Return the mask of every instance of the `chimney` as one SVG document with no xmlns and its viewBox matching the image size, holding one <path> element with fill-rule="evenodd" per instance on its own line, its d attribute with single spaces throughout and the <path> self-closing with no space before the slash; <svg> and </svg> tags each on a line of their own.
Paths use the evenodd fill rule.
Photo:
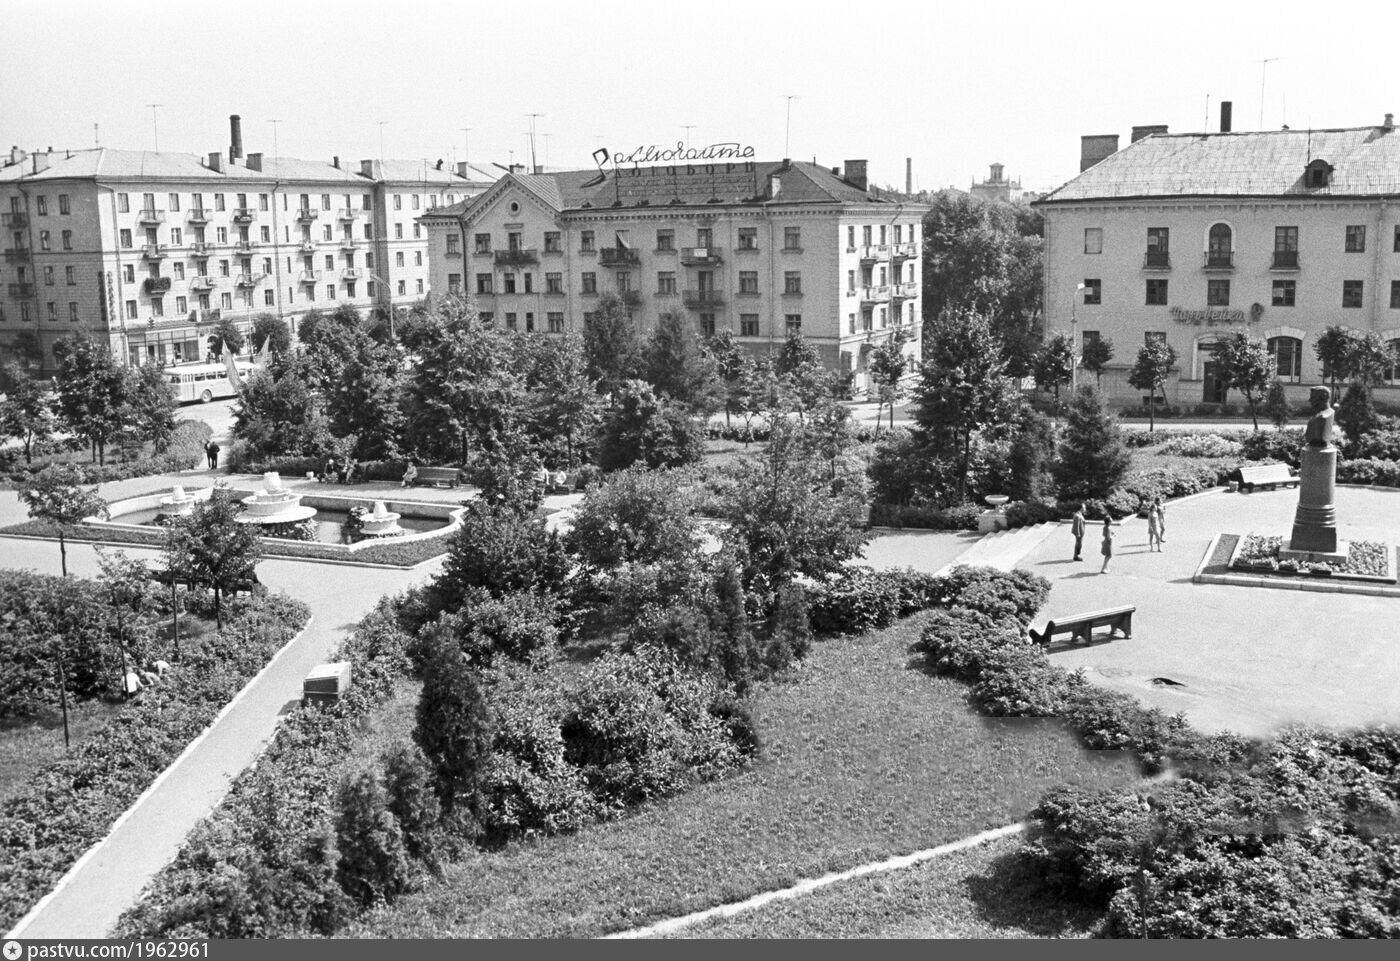
<svg viewBox="0 0 1400 961">
<path fill-rule="evenodd" d="M 338 155 L 333 157 L 333 165 L 336 169 L 340 169 L 340 159 Z"/>
<path fill-rule="evenodd" d="M 248 153 L 246 160 L 246 165 L 249 170 L 261 172 L 263 157 L 262 153 Z"/>
<path fill-rule="evenodd" d="M 1386 132 L 1391 132 L 1394 128 L 1394 117 L 1393 113 L 1386 113 L 1384 116 L 1384 120 L 1381 128 Z"/>
<path fill-rule="evenodd" d="M 1168 125 L 1145 125 L 1141 126 L 1134 126 L 1132 129 L 1130 143 L 1135 143 L 1148 136 L 1159 134 L 1166 134 L 1168 131 Z"/>
<path fill-rule="evenodd" d="M 10 165 L 23 163 L 27 156 L 27 152 L 16 145 L 13 145 L 10 152 Z"/>
<path fill-rule="evenodd" d="M 210 170 L 223 173 L 223 156 L 222 152 L 211 152 L 208 156 L 208 164 Z"/>
<path fill-rule="evenodd" d="M 1080 171 L 1084 171 L 1117 152 L 1119 137 L 1116 133 L 1112 135 L 1085 135 L 1081 137 L 1081 150 Z"/>
<path fill-rule="evenodd" d="M 468 162 L 464 161 L 459 161 L 456 165 L 457 176 L 469 179 Z"/>
<path fill-rule="evenodd" d="M 867 167 L 868 161 L 864 159 L 845 161 L 845 181 L 861 190 L 866 190 L 868 186 L 867 175 Z"/>
<path fill-rule="evenodd" d="M 513 174 L 519 173 L 523 173 L 525 168 L 524 164 L 515 164 L 513 163 L 509 165 L 509 172 Z"/>
<path fill-rule="evenodd" d="M 32 155 L 33 167 L 33 173 L 37 174 L 48 169 L 49 165 L 49 154 L 46 152 L 36 152 Z"/>
<path fill-rule="evenodd" d="M 1220 107 L 1220 132 L 1224 133 L 1231 132 L 1232 110 L 1232 101 L 1222 101 Z"/>
<path fill-rule="evenodd" d="M 371 159 L 361 159 L 360 170 L 361 175 L 367 178 L 374 179 L 375 175 L 375 161 Z"/>
<path fill-rule="evenodd" d="M 243 146 L 241 128 L 241 121 L 239 115 L 230 115 L 230 139 L 229 155 L 230 163 L 243 157 Z"/>
<path fill-rule="evenodd" d="M 908 195 L 912 195 L 912 158 L 906 158 L 906 185 L 905 193 Z"/>
</svg>

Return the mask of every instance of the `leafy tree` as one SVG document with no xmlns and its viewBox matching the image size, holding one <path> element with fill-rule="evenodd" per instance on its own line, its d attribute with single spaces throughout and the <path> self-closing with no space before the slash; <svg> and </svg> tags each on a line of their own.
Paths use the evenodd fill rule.
<svg viewBox="0 0 1400 961">
<path fill-rule="evenodd" d="M 57 418 L 53 410 L 53 403 L 45 384 L 31 377 L 27 369 L 16 362 L 4 364 L 3 375 L 5 397 L 0 402 L 0 436 L 20 440 L 26 464 L 30 464 L 36 446 L 48 440 L 57 429 Z"/>
<path fill-rule="evenodd" d="M 255 525 L 238 523 L 236 518 L 243 505 L 234 502 L 226 490 L 216 489 L 209 499 L 195 504 L 190 514 L 176 521 L 185 531 L 189 575 L 194 582 L 208 586 L 213 590 L 217 627 L 222 630 L 222 598 L 238 585 L 252 581 L 261 550 Z"/>
<path fill-rule="evenodd" d="M 1088 385 L 1082 387 L 1072 402 L 1061 441 L 1055 474 L 1060 497 L 1074 501 L 1106 498 L 1121 482 L 1131 464 L 1131 457 L 1124 443 L 1115 417 L 1104 408 L 1096 390 Z"/>
<path fill-rule="evenodd" d="M 707 346 L 715 363 L 726 421 L 726 427 L 730 426 L 732 416 L 743 416 L 752 378 L 753 358 L 734 340 L 732 330 L 724 329 L 711 338 Z"/>
<path fill-rule="evenodd" d="M 36 374 L 44 365 L 44 351 L 42 341 L 33 330 L 24 330 L 15 333 L 5 348 L 6 355 L 14 358 L 14 365 L 27 372 Z"/>
<path fill-rule="evenodd" d="M 303 318 L 302 335 L 312 381 L 322 395 L 331 433 L 338 438 L 355 438 L 354 456 L 360 460 L 391 457 L 396 454 L 403 420 L 400 405 L 400 393 L 403 376 L 401 352 L 397 346 L 381 344 L 370 336 L 356 310 L 348 305 L 341 305 L 328 317 L 315 323 L 309 331 Z"/>
<path fill-rule="evenodd" d="M 564 445 L 564 465 L 571 467 L 590 454 L 594 430 L 599 422 L 602 404 L 596 385 L 589 376 L 581 339 L 574 333 L 558 338 L 530 338 L 535 344 L 534 362 L 529 376 L 529 395 L 524 416 L 526 427 L 538 447 L 544 448 L 562 438 Z"/>
<path fill-rule="evenodd" d="M 157 450 L 162 451 L 167 448 L 175 430 L 175 414 L 178 408 L 178 401 L 172 386 L 159 368 L 154 365 L 144 365 L 126 369 L 126 380 L 122 418 L 125 429 L 139 438 L 153 442 Z"/>
<path fill-rule="evenodd" d="M 256 370 L 240 387 L 234 407 L 233 437 L 246 442 L 254 456 L 260 458 L 313 455 L 324 449 L 330 434 L 310 383 L 309 363 L 305 358 L 292 354 L 274 354 L 271 361 L 263 368 Z"/>
<path fill-rule="evenodd" d="M 285 355 L 291 351 L 291 332 L 287 323 L 274 314 L 265 312 L 254 316 L 250 340 L 253 350 L 259 353 L 266 352 L 273 355 Z"/>
<path fill-rule="evenodd" d="M 1270 383 L 1264 406 L 1265 413 L 1280 432 L 1288 424 L 1290 409 L 1285 388 L 1281 381 L 1276 377 Z"/>
<path fill-rule="evenodd" d="M 1157 392 L 1161 391 L 1164 403 L 1166 399 L 1164 385 L 1171 372 L 1176 369 L 1177 357 L 1175 349 L 1163 341 L 1153 341 L 1140 348 L 1135 364 L 1128 377 L 1128 382 L 1134 389 L 1147 391 L 1149 395 L 1149 431 L 1155 433 L 1155 406 Z"/>
<path fill-rule="evenodd" d="M 221 317 L 217 322 L 213 331 L 208 339 L 210 351 L 217 357 L 222 357 L 225 353 L 236 354 L 241 351 L 245 343 L 245 337 L 243 332 L 232 317 Z"/>
<path fill-rule="evenodd" d="M 910 368 L 910 358 L 903 350 L 906 337 L 903 331 L 896 331 L 889 341 L 878 346 L 871 351 L 868 362 L 868 372 L 877 402 L 877 430 L 882 409 L 888 405 L 890 417 L 890 429 L 894 427 L 895 407 L 901 396 L 903 380 Z"/>
<path fill-rule="evenodd" d="M 1336 421 L 1344 430 L 1347 456 L 1354 456 L 1362 436 L 1379 428 L 1380 419 L 1372 400 L 1370 392 L 1360 380 L 1351 380 L 1340 402 L 1336 407 Z"/>
<path fill-rule="evenodd" d="M 1033 501 L 1053 498 L 1054 490 L 1053 476 L 1058 432 L 1050 418 L 1026 404 L 1019 412 L 1012 437 L 1008 457 L 1008 474 L 1010 479 L 1006 491 L 1014 500 Z"/>
<path fill-rule="evenodd" d="M 373 771 L 364 771 L 342 780 L 337 797 L 336 837 L 338 854 L 337 879 L 341 887 L 354 901 L 363 906 L 390 902 L 408 888 L 411 874 L 410 859 L 399 824 L 388 807 L 384 791 Z"/>
<path fill-rule="evenodd" d="M 576 510 L 571 529 L 565 538 L 565 546 L 585 566 L 601 570 L 627 564 L 683 561 L 697 557 L 701 535 L 692 500 L 674 473 L 645 470 L 634 466 L 610 476 L 601 486 L 590 490 Z"/>
<path fill-rule="evenodd" d="M 451 539 L 442 572 L 432 583 L 426 593 L 428 610 L 433 613 L 460 609 L 474 589 L 481 588 L 494 597 L 525 591 L 556 593 L 562 588 L 569 564 L 558 534 L 546 530 L 544 519 L 518 511 L 511 504 L 494 504 L 475 499 L 467 503 L 463 512 L 460 529 Z"/>
<path fill-rule="evenodd" d="M 67 577 L 65 533 L 88 516 L 107 517 L 107 502 L 97 495 L 97 487 L 83 489 L 84 476 L 79 469 L 67 464 L 51 464 L 24 481 L 19 490 L 19 498 L 27 505 L 29 517 L 53 523 L 59 540 L 62 576 Z"/>
<path fill-rule="evenodd" d="M 1246 333 L 1239 333 L 1225 341 L 1216 355 L 1217 361 L 1221 364 L 1228 387 L 1238 389 L 1245 397 L 1253 422 L 1254 431 L 1258 430 L 1257 405 L 1275 374 L 1274 363 L 1264 343 L 1251 338 Z"/>
<path fill-rule="evenodd" d="M 1084 344 L 1080 359 L 1080 366 L 1094 374 L 1096 385 L 1100 384 L 1103 371 L 1107 365 L 1114 357 L 1114 346 L 1111 339 L 1101 337 L 1096 339 L 1088 341 Z"/>
<path fill-rule="evenodd" d="M 58 363 L 58 372 L 55 377 L 60 415 L 69 428 L 90 443 L 96 462 L 105 463 L 105 446 L 122 428 L 128 393 L 129 380 L 124 369 L 118 366 L 110 349 L 82 336 L 60 338 L 54 345 L 54 353 Z"/>
<path fill-rule="evenodd" d="M 1074 363 L 1073 348 L 1069 337 L 1064 334 L 1057 334 L 1046 342 L 1036 356 L 1034 364 L 1034 375 L 1037 386 L 1042 390 L 1052 390 L 1057 406 L 1059 402 L 1061 386 L 1069 384 L 1072 380 Z"/>
<path fill-rule="evenodd" d="M 645 376 L 657 393 L 698 414 L 706 413 L 715 406 L 718 389 L 715 362 L 701 343 L 693 327 L 681 313 L 666 310 L 660 316 L 644 352 Z"/>
<path fill-rule="evenodd" d="M 1394 364 L 1394 356 L 1388 346 L 1376 332 L 1369 331 L 1362 334 L 1353 336 L 1348 361 L 1350 376 L 1364 387 L 1369 393 L 1372 387 L 1384 382 L 1386 372 Z"/>
<path fill-rule="evenodd" d="M 912 415 L 924 441 L 935 450 L 951 448 L 958 455 L 961 500 L 966 501 L 968 470 L 973 436 L 979 432 L 999 430 L 1008 424 L 1018 405 L 1013 385 L 1006 375 L 1006 363 L 988 318 L 972 312 L 948 313 L 937 318 L 931 325 Z"/>
<path fill-rule="evenodd" d="M 841 395 L 845 389 L 841 376 L 825 368 L 815 347 L 805 340 L 800 333 L 791 333 L 773 359 L 773 372 L 780 382 L 778 395 L 786 404 L 788 409 L 795 410 L 801 419 L 828 399 Z"/>
<path fill-rule="evenodd" d="M 417 708 L 417 722 L 412 735 L 435 770 L 439 797 L 444 813 L 449 816 L 459 812 L 480 815 L 480 798 L 485 770 L 490 757 L 493 734 L 492 718 L 480 680 L 456 644 L 439 639 L 433 642 L 424 668 L 422 690 Z"/>
<path fill-rule="evenodd" d="M 656 397 L 649 384 L 634 380 L 623 384 L 615 395 L 614 406 L 606 412 L 601 426 L 598 450 L 598 465 L 607 471 L 618 470 L 639 462 L 653 468 L 681 466 L 698 461 L 703 454 L 703 440 L 700 429 L 686 411 L 663 398 Z"/>
<path fill-rule="evenodd" d="M 598 384 L 601 392 L 615 399 L 627 381 L 637 378 L 643 371 L 643 352 L 639 333 L 630 311 L 620 298 L 609 292 L 600 297 L 595 309 L 584 325 L 583 341 L 589 376 Z"/>
<path fill-rule="evenodd" d="M 100 570 L 99 581 L 107 602 L 109 617 L 113 624 L 122 664 L 121 669 L 122 681 L 119 688 L 125 696 L 130 694 L 125 681 L 128 662 L 128 650 L 135 638 L 131 630 L 139 627 L 150 605 L 151 597 L 149 570 L 143 561 L 130 558 L 123 552 L 117 551 L 110 555 L 98 548 L 97 552 Z"/>
<path fill-rule="evenodd" d="M 1356 340 L 1348 329 L 1339 325 L 1332 325 L 1316 338 L 1314 345 L 1315 354 L 1322 365 L 1324 378 L 1328 380 L 1334 397 L 1338 394 L 1337 386 L 1339 381 L 1347 379 L 1352 373 L 1351 364 Z"/>
</svg>

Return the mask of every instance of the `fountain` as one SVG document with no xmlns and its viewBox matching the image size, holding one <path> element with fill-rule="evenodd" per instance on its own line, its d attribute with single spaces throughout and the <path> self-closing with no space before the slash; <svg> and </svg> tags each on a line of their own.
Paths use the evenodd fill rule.
<svg viewBox="0 0 1400 961">
<path fill-rule="evenodd" d="M 160 504 L 166 514 L 172 516 L 186 516 L 191 513 L 196 499 L 186 492 L 182 486 L 175 485 L 170 496 L 161 498 Z"/>
<path fill-rule="evenodd" d="M 375 537 L 390 536 L 405 533 L 397 522 L 401 515 L 399 513 L 387 511 L 385 503 L 381 500 L 375 500 L 372 512 L 361 515 L 360 520 L 361 527 L 359 533 L 366 537 Z"/>
<path fill-rule="evenodd" d="M 242 501 L 244 509 L 236 518 L 237 522 L 265 526 L 299 523 L 310 519 L 316 515 L 316 508 L 300 506 L 301 495 L 284 488 L 278 472 L 268 472 L 263 475 L 264 489 L 249 496 Z"/>
</svg>

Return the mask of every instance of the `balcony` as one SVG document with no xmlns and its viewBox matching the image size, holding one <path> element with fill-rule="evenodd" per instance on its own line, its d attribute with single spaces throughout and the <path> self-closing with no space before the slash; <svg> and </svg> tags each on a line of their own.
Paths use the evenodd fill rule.
<svg viewBox="0 0 1400 961">
<path fill-rule="evenodd" d="M 317 246 L 316 242 L 309 240 L 304 240 L 299 243 L 298 247 L 299 251 L 305 254 L 314 254 L 317 250 Z"/>
<path fill-rule="evenodd" d="M 163 223 L 165 219 L 165 211 L 151 208 L 147 208 L 140 211 L 138 217 L 139 224 L 148 225 L 157 225 Z"/>
<path fill-rule="evenodd" d="M 601 266 L 610 267 L 639 266 L 640 262 L 638 253 L 634 249 L 623 247 L 602 248 L 599 252 L 599 262 Z"/>
<path fill-rule="evenodd" d="M 889 301 L 891 294 L 891 288 L 887 285 L 873 285 L 860 288 L 860 298 L 862 302 L 877 303 L 883 303 Z"/>
<path fill-rule="evenodd" d="M 248 240 L 240 240 L 233 244 L 234 250 L 239 253 L 251 253 L 259 246 L 259 242 Z"/>
<path fill-rule="evenodd" d="M 891 258 L 895 260 L 906 260 L 917 256 L 917 245 L 913 242 L 891 244 Z"/>
<path fill-rule="evenodd" d="M 316 220 L 319 216 L 319 209 L 309 208 L 299 208 L 295 215 L 295 219 L 299 222 L 304 223 L 309 223 Z"/>
<path fill-rule="evenodd" d="M 305 285 L 309 284 L 313 285 L 319 282 L 323 273 L 319 270 L 304 270 L 298 274 L 297 283 Z"/>
<path fill-rule="evenodd" d="M 640 291 L 628 289 L 619 291 L 618 295 L 625 307 L 632 309 L 639 308 L 642 303 L 642 296 Z"/>
<path fill-rule="evenodd" d="M 29 219 L 27 213 L 19 211 L 12 211 L 0 215 L 0 221 L 5 227 L 18 229 L 27 227 L 29 223 Z"/>
<path fill-rule="evenodd" d="M 1234 266 L 1233 261 L 1233 250 L 1211 250 L 1204 253 L 1204 268 L 1208 270 L 1232 270 Z"/>
<path fill-rule="evenodd" d="M 251 223 L 255 218 L 255 211 L 249 207 L 235 207 L 232 213 L 232 220 L 237 223 Z"/>
<path fill-rule="evenodd" d="M 29 248 L 25 247 L 5 248 L 5 261 L 8 263 L 22 263 L 31 260 L 31 252 Z"/>
<path fill-rule="evenodd" d="M 7 285 L 9 297 L 21 299 L 26 299 L 33 298 L 35 294 L 35 284 L 24 282 L 26 283 L 11 283 Z"/>
<path fill-rule="evenodd" d="M 685 247 L 681 249 L 681 261 L 684 266 L 713 266 L 722 263 L 721 249 L 712 246 L 710 247 Z"/>
<path fill-rule="evenodd" d="M 167 254 L 167 246 L 163 244 L 147 244 L 142 247 L 142 258 L 150 260 L 159 260 L 165 258 Z"/>
<path fill-rule="evenodd" d="M 189 248 L 192 255 L 198 257 L 207 257 L 210 253 L 210 245 L 202 241 L 190 243 Z"/>
<path fill-rule="evenodd" d="M 539 260 L 537 248 L 514 248 L 505 250 L 498 250 L 494 252 L 494 263 L 498 266 L 507 266 L 520 267 L 537 264 Z"/>
<path fill-rule="evenodd" d="M 1272 255 L 1271 270 L 1295 271 L 1299 269 L 1299 263 L 1298 250 L 1275 250 Z"/>
<path fill-rule="evenodd" d="M 1162 249 L 1148 249 L 1144 255 L 1144 269 L 1153 270 L 1165 270 L 1171 267 L 1169 251 Z"/>
<path fill-rule="evenodd" d="M 739 236 L 739 245 L 735 249 L 735 254 L 757 254 L 760 249 L 755 240 L 751 239 L 747 239 L 743 236 Z"/>
<path fill-rule="evenodd" d="M 701 290 L 687 289 L 683 292 L 682 299 L 686 307 L 699 308 L 718 307 L 723 305 L 723 295 L 720 291 L 705 289 Z"/>
<path fill-rule="evenodd" d="M 356 213 L 353 209 L 347 208 L 342 208 L 337 211 L 337 219 L 340 221 L 352 221 L 356 218 Z"/>
<path fill-rule="evenodd" d="M 236 285 L 240 287 L 254 287 L 264 279 L 266 275 L 262 273 L 241 273 L 237 276 Z"/>
<path fill-rule="evenodd" d="M 208 209 L 202 207 L 190 208 L 187 214 L 187 219 L 190 223 L 199 224 L 207 224 L 210 218 Z"/>
<path fill-rule="evenodd" d="M 207 291 L 212 290 L 214 286 L 214 282 L 212 278 L 206 275 L 196 275 L 190 279 L 189 286 L 191 291 Z"/>
<path fill-rule="evenodd" d="M 163 294 L 171 289 L 171 277 L 149 277 L 144 279 L 143 284 L 143 289 L 146 294 Z"/>
<path fill-rule="evenodd" d="M 902 282 L 890 285 L 891 296 L 896 299 L 911 299 L 918 296 L 918 284 L 914 282 Z"/>
<path fill-rule="evenodd" d="M 445 257 L 449 258 L 460 259 L 463 255 L 460 249 L 450 249 L 445 251 Z"/>
<path fill-rule="evenodd" d="M 889 244 L 866 244 L 858 248 L 859 252 L 859 256 L 862 261 L 881 261 L 889 259 L 891 249 Z"/>
<path fill-rule="evenodd" d="M 358 248 L 359 244 L 353 236 L 346 235 L 339 239 L 339 247 L 343 250 L 353 250 Z"/>
<path fill-rule="evenodd" d="M 346 268 L 341 271 L 340 276 L 343 281 L 356 281 L 362 279 L 365 275 L 365 271 L 354 268 Z"/>
</svg>

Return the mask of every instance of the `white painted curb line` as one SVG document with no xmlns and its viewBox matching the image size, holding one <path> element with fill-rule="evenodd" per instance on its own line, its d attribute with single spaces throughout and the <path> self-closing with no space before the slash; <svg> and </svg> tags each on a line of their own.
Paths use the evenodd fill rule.
<svg viewBox="0 0 1400 961">
<path fill-rule="evenodd" d="M 758 908 L 777 900 L 792 899 L 838 882 L 870 874 L 902 869 L 937 857 L 980 845 L 987 842 L 1023 832 L 1027 825 L 1021 822 L 986 831 L 951 843 L 878 862 L 869 863 L 841 872 L 829 873 L 814 879 L 806 879 L 788 888 L 765 892 L 742 901 L 730 903 L 680 917 L 666 920 L 641 928 L 605 935 L 602 939 L 642 939 L 667 934 L 712 918 L 727 917 Z"/>
<path fill-rule="evenodd" d="M 4 937 L 8 939 L 21 939 L 24 930 L 68 885 L 82 868 L 164 781 L 207 737 L 220 722 L 245 696 L 248 692 L 306 632 L 313 618 L 309 617 L 301 629 L 279 649 L 258 673 L 245 684 L 211 721 L 202 732 L 193 739 L 175 760 L 170 763 L 113 823 L 105 836 L 93 844 L 58 881 L 53 889 L 36 903 L 24 917 Z"/>
</svg>

